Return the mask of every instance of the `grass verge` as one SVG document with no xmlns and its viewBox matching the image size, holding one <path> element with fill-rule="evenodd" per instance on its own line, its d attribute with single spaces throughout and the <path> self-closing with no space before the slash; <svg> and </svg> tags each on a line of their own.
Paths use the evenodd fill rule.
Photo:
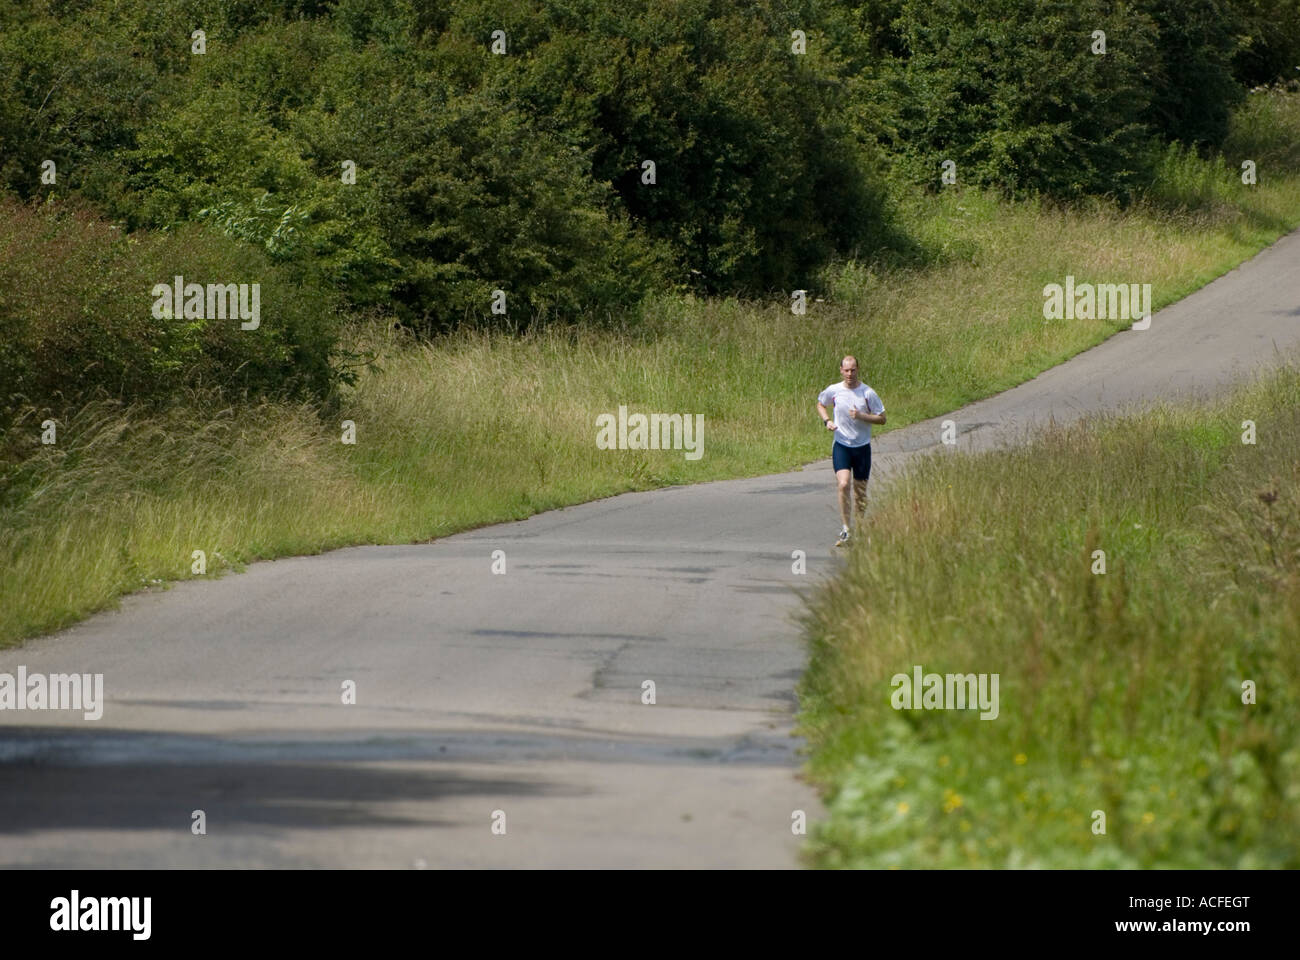
<svg viewBox="0 0 1300 960">
<path fill-rule="evenodd" d="M 873 512 L 869 541 L 852 553 L 846 571 L 811 601 L 806 615 L 812 660 L 801 685 L 801 730 L 811 743 L 810 772 L 828 795 L 829 819 L 815 828 L 806 852 L 821 867 L 1294 868 L 1300 864 L 1300 366 L 1294 364 L 1211 405 L 1168 407 L 1056 429 L 1024 449 L 971 456 L 931 456 L 886 490 Z M 999 674 L 999 715 L 981 720 L 978 711 L 894 709 L 895 675 L 912 675 L 917 664 L 928 674 Z M 1242 442 L 1246 420 L 1256 424 L 1256 443 Z"/>
</svg>

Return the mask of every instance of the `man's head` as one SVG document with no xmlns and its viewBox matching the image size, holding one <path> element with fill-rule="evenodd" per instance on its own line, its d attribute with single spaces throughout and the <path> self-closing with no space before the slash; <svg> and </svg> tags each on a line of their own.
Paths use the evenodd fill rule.
<svg viewBox="0 0 1300 960">
<path fill-rule="evenodd" d="M 858 364 L 856 358 L 852 356 L 845 356 L 841 363 L 840 371 L 845 385 L 851 389 L 856 387 L 859 383 L 858 374 Z"/>
</svg>

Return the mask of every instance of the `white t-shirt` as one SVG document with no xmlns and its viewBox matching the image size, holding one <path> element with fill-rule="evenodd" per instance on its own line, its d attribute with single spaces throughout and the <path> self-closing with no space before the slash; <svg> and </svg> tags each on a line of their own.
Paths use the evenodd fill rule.
<svg viewBox="0 0 1300 960">
<path fill-rule="evenodd" d="M 834 435 L 836 442 L 847 447 L 858 447 L 871 443 L 871 423 L 849 418 L 849 409 L 855 409 L 864 413 L 884 414 L 884 406 L 878 395 L 868 386 L 860 381 L 852 391 L 841 381 L 829 386 L 819 394 L 818 401 L 825 406 L 833 406 L 833 417 L 836 428 Z"/>
</svg>

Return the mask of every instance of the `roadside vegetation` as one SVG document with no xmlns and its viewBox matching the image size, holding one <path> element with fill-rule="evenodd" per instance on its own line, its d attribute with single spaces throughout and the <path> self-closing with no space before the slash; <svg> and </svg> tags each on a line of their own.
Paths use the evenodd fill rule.
<svg viewBox="0 0 1300 960">
<path fill-rule="evenodd" d="M 810 770 L 828 794 L 829 819 L 816 827 L 807 852 L 822 867 L 911 868 L 1295 868 L 1300 865 L 1300 498 L 1300 364 L 1282 370 L 1212 403 L 1100 418 L 1053 430 L 1023 449 L 972 456 L 932 456 L 920 462 L 874 504 L 869 542 L 852 554 L 844 575 L 814 599 L 806 615 L 812 662 L 801 683 L 801 728 L 812 749 Z M 994 720 L 968 710 L 894 710 L 894 675 L 912 675 L 917 664 L 928 674 L 999 674 L 999 712 Z"/>
</svg>

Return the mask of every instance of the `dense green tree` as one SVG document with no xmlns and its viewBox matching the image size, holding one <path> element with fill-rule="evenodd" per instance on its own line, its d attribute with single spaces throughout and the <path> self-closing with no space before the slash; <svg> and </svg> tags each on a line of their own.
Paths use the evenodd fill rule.
<svg viewBox="0 0 1300 960">
<path fill-rule="evenodd" d="M 390 309 L 420 330 L 442 330 L 467 320 L 523 326 L 539 319 L 618 316 L 654 289 L 682 283 L 707 291 L 757 294 L 801 286 L 833 256 L 874 254 L 897 242 L 885 220 L 881 170 L 937 188 L 943 161 L 953 160 L 959 182 L 1067 198 L 1091 193 L 1127 198 L 1147 180 L 1163 139 L 1203 147 L 1219 144 L 1242 86 L 1293 77 L 1300 58 L 1300 0 L 862 0 L 187 0 L 36 0 L 0 6 L 0 189 L 22 200 L 87 200 L 141 250 L 167 249 L 183 274 L 186 251 L 211 270 L 270 271 L 285 290 L 316 290 L 354 306 Z M 70 359 L 125 389 L 141 356 L 168 370 L 245 370 L 243 386 L 268 385 L 294 351 L 303 351 L 300 384 L 327 390 L 328 324 L 288 323 L 247 357 L 258 340 L 200 342 L 125 316 L 133 294 L 76 287 L 118 320 L 64 322 Z M 74 264 L 123 264 L 108 225 L 78 213 L 87 235 L 105 241 Z M 31 355 L 13 347 L 4 362 L 32 383 Z M 10 310 L 6 321 L 42 331 L 41 321 Z M 61 212 L 40 230 L 72 237 Z M 490 312 L 496 289 L 506 291 L 506 317 Z M 45 160 L 57 163 L 57 184 L 39 180 Z M 202 29 L 207 52 L 194 54 L 190 34 Z M 505 55 L 491 51 L 494 30 L 505 32 Z M 1106 54 L 1092 50 L 1097 29 L 1106 33 Z M 37 298 L 54 318 L 66 306 Z"/>
<path fill-rule="evenodd" d="M 1233 60 L 1234 77 L 1246 87 L 1262 86 L 1281 81 L 1300 81 L 1300 0 L 1233 0 L 1239 20 L 1239 41 Z"/>
<path fill-rule="evenodd" d="M 1067 197 L 1096 192 L 1126 197 L 1140 176 L 1149 133 L 1142 120 L 1149 104 L 1150 63 L 1154 57 L 1155 24 L 1139 14 L 1112 12 L 1098 0 L 904 0 L 898 23 L 907 53 L 872 68 L 862 91 L 870 112 L 877 115 L 875 132 L 886 152 L 897 158 L 899 172 L 911 179 L 938 187 L 944 161 L 954 161 L 958 182 L 997 186 L 1014 193 L 1038 192 Z M 1093 52 L 1093 30 L 1106 32 L 1106 54 Z"/>
<path fill-rule="evenodd" d="M 710 0 L 608 4 L 595 0 L 523 3 L 485 0 L 458 5 L 442 49 L 477 41 L 483 58 L 492 29 L 505 29 L 515 53 L 479 67 L 487 87 L 516 102 L 568 143 L 591 149 L 594 176 L 613 185 L 624 209 L 652 236 L 670 243 L 680 265 L 706 289 L 756 292 L 797 285 L 832 254 L 867 248 L 882 235 L 881 201 L 860 146 L 849 133 L 844 63 L 821 29 L 820 14 L 766 2 L 740 4 Z M 797 28 L 807 35 L 807 54 L 793 55 L 791 34 Z M 646 183 L 645 161 L 655 163 L 655 184 Z"/>
<path fill-rule="evenodd" d="M 1227 134 L 1230 110 L 1244 97 L 1244 91 L 1233 75 L 1232 60 L 1243 41 L 1244 18 L 1230 0 L 1141 0 L 1139 7 L 1153 19 L 1157 29 L 1157 57 L 1153 62 L 1152 99 L 1146 115 L 1151 125 L 1167 141 L 1218 146 Z"/>
</svg>

